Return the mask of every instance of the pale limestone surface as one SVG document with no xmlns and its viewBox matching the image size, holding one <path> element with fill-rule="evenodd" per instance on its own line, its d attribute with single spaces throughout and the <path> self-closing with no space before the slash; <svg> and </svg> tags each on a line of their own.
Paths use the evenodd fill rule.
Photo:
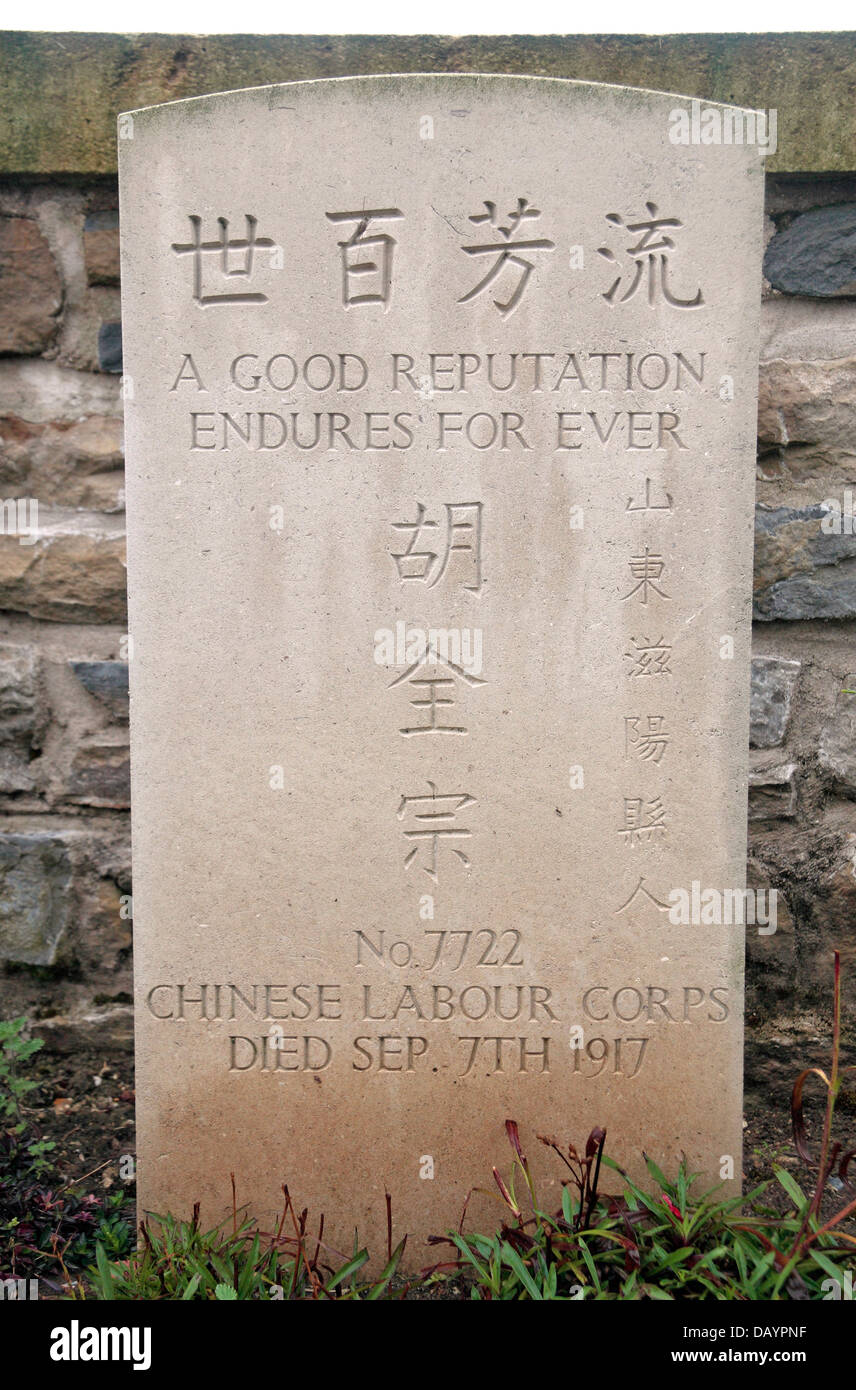
<svg viewBox="0 0 856 1390">
<path fill-rule="evenodd" d="M 559 1205 L 561 1175 L 534 1135 L 553 1133 L 580 1145 L 595 1124 L 608 1129 L 607 1152 L 639 1174 L 642 1148 L 673 1172 L 681 1153 L 714 1180 L 729 1155 L 740 1176 L 743 929 L 669 922 L 670 892 L 738 888 L 744 881 L 749 711 L 749 617 L 763 164 L 753 147 L 671 144 L 669 115 L 685 98 L 543 78 L 412 76 L 331 80 L 241 91 L 147 109 L 120 119 L 123 318 L 126 381 L 140 1194 L 142 1209 L 219 1217 L 229 1208 L 229 1171 L 257 1217 L 273 1221 L 283 1180 L 346 1250 L 354 1228 L 382 1256 L 387 1189 L 413 1267 L 433 1258 L 423 1238 L 456 1224 L 467 1192 L 509 1161 L 503 1121 L 517 1119 L 547 1207 Z M 462 634 L 446 666 L 378 643 L 398 626 Z M 256 218 L 252 274 L 224 276 L 219 252 L 192 253 L 194 219 L 202 242 L 244 238 Z M 633 225 L 659 216 L 679 222 L 647 233 L 606 219 Z M 492 1223 L 495 1206 L 474 1198 L 471 1221 Z M 232 246 L 227 269 L 246 269 L 246 250 Z M 508 247 L 496 279 L 474 292 Z"/>
</svg>

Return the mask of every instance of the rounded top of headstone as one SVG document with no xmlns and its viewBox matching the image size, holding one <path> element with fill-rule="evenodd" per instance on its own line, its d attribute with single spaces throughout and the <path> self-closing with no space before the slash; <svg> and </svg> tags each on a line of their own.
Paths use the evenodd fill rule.
<svg viewBox="0 0 856 1390">
<path fill-rule="evenodd" d="M 498 92 L 505 89 L 518 95 L 523 91 L 577 104 L 587 99 L 607 103 L 625 102 L 650 107 L 666 103 L 682 102 L 690 115 L 692 109 L 747 112 L 752 109 L 667 91 L 576 79 L 500 73 L 438 73 L 427 72 L 360 75 L 298 80 L 264 86 L 232 89 L 136 109 L 120 114 L 137 116 L 158 112 L 175 113 L 175 108 L 192 109 L 243 99 L 255 102 L 267 102 L 271 110 L 287 108 L 288 101 L 279 101 L 280 96 L 321 98 L 366 92 L 373 99 L 401 96 L 431 87 L 438 92 Z"/>
</svg>

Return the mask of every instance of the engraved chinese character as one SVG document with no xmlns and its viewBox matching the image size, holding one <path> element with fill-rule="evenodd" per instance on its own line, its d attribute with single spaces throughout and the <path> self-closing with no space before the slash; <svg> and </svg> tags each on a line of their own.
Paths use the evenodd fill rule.
<svg viewBox="0 0 856 1390">
<path fill-rule="evenodd" d="M 474 804 L 476 799 L 465 793 L 438 794 L 435 784 L 429 780 L 430 796 L 412 797 L 402 796 L 397 813 L 399 821 L 403 819 L 411 807 L 421 806 L 426 809 L 411 812 L 418 828 L 402 831 L 408 841 L 416 841 L 405 859 L 405 869 L 418 857 L 420 848 L 426 850 L 426 861 L 422 866 L 425 873 L 434 880 L 438 880 L 438 861 L 441 849 L 446 847 L 469 869 L 470 861 L 465 852 L 451 843 L 453 839 L 471 838 L 472 831 L 451 825 L 459 811 Z"/>
<path fill-rule="evenodd" d="M 645 877 L 640 877 L 636 887 L 630 896 L 612 915 L 619 915 L 627 910 L 631 905 L 639 894 L 653 902 L 659 911 L 668 911 L 671 904 L 662 902 L 656 898 L 656 896 L 643 886 L 645 882 Z"/>
<path fill-rule="evenodd" d="M 647 638 L 638 639 L 633 636 L 632 640 L 636 651 L 629 651 L 624 654 L 632 663 L 629 673 L 629 678 L 653 677 L 672 674 L 669 664 L 672 650 L 671 645 L 664 643 L 662 638 L 650 643 Z"/>
<path fill-rule="evenodd" d="M 665 715 L 648 715 L 647 719 L 637 716 L 625 717 L 625 751 L 628 756 L 634 755 L 641 759 L 659 764 L 669 743 L 671 735 L 665 728 Z"/>
<path fill-rule="evenodd" d="M 652 554 L 646 544 L 643 554 L 631 557 L 629 564 L 632 577 L 638 582 L 627 594 L 623 595 L 623 602 L 639 593 L 643 604 L 648 605 L 649 590 L 668 602 L 669 596 L 657 585 L 666 564 L 660 555 Z"/>
<path fill-rule="evenodd" d="M 433 588 L 444 576 L 452 563 L 461 579 L 470 580 L 461 586 L 469 592 L 480 592 L 482 585 L 482 502 L 445 504 L 445 534 L 442 552 L 428 548 L 420 549 L 436 538 L 429 536 L 422 539 L 422 532 L 436 530 L 440 523 L 426 519 L 426 508 L 418 502 L 415 522 L 392 523 L 393 528 L 411 535 L 405 551 L 392 552 L 401 582 L 424 582 L 428 588 Z"/>
<path fill-rule="evenodd" d="M 325 214 L 335 224 L 356 222 L 355 229 L 347 240 L 338 243 L 342 254 L 342 283 L 343 303 L 345 307 L 375 304 L 387 305 L 390 300 L 393 254 L 396 243 L 393 237 L 384 232 L 376 232 L 370 236 L 366 235 L 370 221 L 401 219 L 404 215 L 397 207 Z M 374 281 L 369 280 L 370 288 L 364 288 L 366 277 L 374 277 Z"/>
<path fill-rule="evenodd" d="M 665 502 L 655 503 L 651 501 L 650 489 L 652 480 L 646 476 L 645 483 L 644 502 L 636 503 L 632 497 L 628 499 L 625 510 L 630 512 L 647 511 L 672 511 L 672 496 L 664 490 Z"/>
<path fill-rule="evenodd" d="M 407 683 L 421 693 L 410 700 L 410 704 L 419 711 L 423 711 L 426 722 L 413 726 L 403 727 L 398 731 L 405 737 L 426 733 L 465 734 L 469 731 L 465 726 L 442 723 L 442 710 L 455 705 L 456 680 L 460 679 L 473 689 L 486 684 L 485 680 L 474 675 L 452 659 L 438 658 L 436 650 L 432 649 L 408 668 L 405 672 L 390 683 L 389 689 Z M 436 665 L 438 661 L 450 674 L 446 676 L 438 675 L 419 675 L 427 664 Z"/>
<path fill-rule="evenodd" d="M 667 304 L 680 309 L 698 308 L 705 302 L 700 288 L 692 298 L 682 299 L 671 290 L 669 283 L 669 255 L 675 248 L 675 242 L 664 229 L 679 229 L 684 224 L 675 217 L 657 217 L 658 207 L 652 202 L 646 202 L 647 219 L 628 223 L 617 213 L 608 213 L 605 220 L 615 227 L 624 227 L 633 243 L 625 247 L 625 253 L 633 259 L 634 269 L 632 280 L 620 299 L 615 298 L 624 278 L 623 271 L 619 274 L 608 291 L 602 295 L 610 305 L 624 303 L 631 299 L 643 285 L 643 279 L 647 281 L 647 296 L 649 305 L 655 305 L 660 295 Z M 618 259 L 608 247 L 600 247 L 597 254 L 617 266 Z"/>
<path fill-rule="evenodd" d="M 211 241 L 202 241 L 202 222 L 200 217 L 191 214 L 189 218 L 191 226 L 191 240 L 187 243 L 173 243 L 171 249 L 178 255 L 191 255 L 193 259 L 193 298 L 200 307 L 214 305 L 264 303 L 268 301 L 265 294 L 235 287 L 213 294 L 203 294 L 203 257 L 217 257 L 219 261 L 219 273 L 226 282 L 249 281 L 253 273 L 255 253 L 258 248 L 271 248 L 276 245 L 270 238 L 260 237 L 256 234 L 257 218 L 245 214 L 245 236 L 241 238 L 229 237 L 229 220 L 220 216 L 217 220 L 219 235 Z"/>
<path fill-rule="evenodd" d="M 471 291 L 459 299 L 458 303 L 467 303 L 485 291 L 503 272 L 507 266 L 513 266 L 521 272 L 512 293 L 505 303 L 496 298 L 493 303 L 503 317 L 510 315 L 518 305 L 535 264 L 520 252 L 549 251 L 555 250 L 555 243 L 545 238 L 533 239 L 520 238 L 517 234 L 522 222 L 540 217 L 540 210 L 530 206 L 527 199 L 518 198 L 517 208 L 508 214 L 505 225 L 498 224 L 496 203 L 485 200 L 486 212 L 469 216 L 469 220 L 476 225 L 486 223 L 498 233 L 500 239 L 480 245 L 470 244 L 460 248 L 470 256 L 493 255 L 496 259 L 486 274 Z"/>
<path fill-rule="evenodd" d="M 665 809 L 659 796 L 646 802 L 641 798 L 624 798 L 623 819 L 618 833 L 632 849 L 639 842 L 648 843 L 656 836 L 666 834 Z"/>
</svg>

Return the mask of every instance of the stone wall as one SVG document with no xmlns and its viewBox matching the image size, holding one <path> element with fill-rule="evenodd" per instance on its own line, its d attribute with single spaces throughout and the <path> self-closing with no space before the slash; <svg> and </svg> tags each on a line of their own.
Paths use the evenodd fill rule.
<svg viewBox="0 0 856 1390">
<path fill-rule="evenodd" d="M 0 36 L 0 80 L 21 98 L 0 123 L 0 500 L 5 502 L 0 549 L 0 1014 L 27 1012 L 54 1046 L 68 1049 L 86 1031 L 104 1046 L 128 1046 L 131 1028 L 131 894 L 118 229 L 114 146 L 103 127 L 120 109 L 230 86 L 346 72 L 405 70 L 534 72 L 654 86 L 779 109 L 779 148 L 768 181 L 759 414 L 749 883 L 779 891 L 779 927 L 773 936 L 748 929 L 747 1063 L 750 1086 L 794 1072 L 796 1060 L 820 1058 L 829 1032 L 832 947 L 843 953 L 848 1021 L 856 1021 L 856 267 L 856 51 L 852 35 L 665 39 L 349 40 L 17 35 Z M 824 505 L 830 498 L 841 504 L 841 525 Z"/>
<path fill-rule="evenodd" d="M 15 180 L 0 182 L 0 499 L 36 499 L 38 513 L 31 515 L 31 501 L 4 510 L 0 547 L 0 961 L 0 1010 L 41 1018 L 46 1036 L 69 1046 L 77 1022 L 127 1035 L 130 1028 L 131 950 L 128 717 L 122 437 L 116 189 Z"/>
</svg>

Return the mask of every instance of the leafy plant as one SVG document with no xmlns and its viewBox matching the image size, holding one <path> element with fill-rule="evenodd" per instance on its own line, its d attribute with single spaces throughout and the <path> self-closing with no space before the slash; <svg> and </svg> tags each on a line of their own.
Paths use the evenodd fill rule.
<svg viewBox="0 0 856 1390">
<path fill-rule="evenodd" d="M 826 1089 L 826 1105 L 814 1191 L 808 1196 L 782 1165 L 774 1165 L 774 1176 L 793 1206 L 784 1218 L 761 1200 L 771 1184 L 765 1182 L 745 1196 L 722 1197 L 717 1187 L 695 1196 L 696 1177 L 683 1161 L 672 1183 L 648 1156 L 645 1163 L 656 1190 L 648 1193 L 604 1154 L 605 1130 L 593 1129 L 581 1155 L 571 1143 L 565 1150 L 555 1138 L 538 1137 L 563 1162 L 572 1179 L 563 1183 L 562 1210 L 550 1215 L 539 1206 L 530 1167 L 522 1151 L 517 1124 L 509 1119 L 505 1126 L 514 1155 L 508 1180 L 492 1170 L 504 1214 L 495 1235 L 464 1233 L 467 1202 L 457 1231 L 432 1243 L 452 1245 L 458 1258 L 433 1267 L 431 1273 L 467 1272 L 474 1299 L 660 1299 L 770 1300 L 830 1297 L 830 1280 L 843 1287 L 845 1271 L 856 1265 L 856 1236 L 839 1229 L 856 1211 L 856 1197 L 823 1221 L 820 1210 L 836 1162 L 840 1184 L 852 1192 L 847 1170 L 856 1150 L 841 1154 L 842 1143 L 832 1138 L 835 1103 L 841 1087 L 840 959 L 835 952 L 832 1060 L 830 1075 L 815 1067 L 799 1075 L 792 1096 L 793 1133 L 798 1155 L 810 1165 L 801 1098 L 808 1077 L 817 1075 Z M 619 1197 L 599 1193 L 599 1181 L 603 1166 L 620 1174 L 624 1191 Z"/>
<path fill-rule="evenodd" d="M 391 1202 L 387 1196 L 388 1261 L 380 1277 L 369 1283 L 358 1282 L 357 1276 L 370 1259 L 367 1249 L 357 1247 L 349 1258 L 330 1249 L 323 1240 L 324 1220 L 322 1216 L 316 1236 L 308 1232 L 308 1211 L 297 1212 L 287 1187 L 283 1186 L 284 1206 L 276 1232 L 264 1233 L 248 1219 L 239 1220 L 234 1175 L 232 1179 L 233 1218 L 206 1231 L 200 1227 L 200 1206 L 195 1204 L 191 1221 L 181 1221 L 168 1215 L 139 1223 L 143 1247 L 122 1262 L 111 1262 L 103 1245 L 98 1244 L 95 1268 L 90 1270 L 91 1291 L 96 1299 L 171 1300 L 374 1300 L 389 1297 L 393 1279 L 406 1243 L 406 1237 L 392 1250 Z"/>
<path fill-rule="evenodd" d="M 20 1075 L 21 1064 L 25 1062 L 43 1046 L 43 1039 L 25 1037 L 27 1021 L 23 1016 L 9 1021 L 0 1021 L 0 1118 L 15 1121 L 17 1130 L 23 1132 L 24 1122 L 21 1116 L 21 1099 L 36 1086 L 36 1082 Z"/>
<path fill-rule="evenodd" d="M 469 1276 L 471 1297 L 480 1300 L 620 1300 L 655 1299 L 776 1300 L 785 1297 L 825 1298 L 831 1276 L 843 1283 L 843 1271 L 855 1252 L 809 1220 L 810 1242 L 802 1236 L 808 1203 L 789 1174 L 778 1168 L 776 1176 L 795 1204 L 794 1214 L 781 1218 L 761 1200 L 769 1184 L 763 1184 L 746 1196 L 720 1197 L 717 1188 L 694 1195 L 696 1179 L 683 1161 L 672 1183 L 649 1157 L 646 1162 L 653 1190 L 645 1191 L 603 1153 L 604 1130 L 592 1130 L 582 1155 L 570 1144 L 565 1152 L 555 1138 L 541 1138 L 573 1175 L 564 1185 L 561 1210 L 548 1214 L 538 1204 L 531 1171 L 521 1149 L 517 1125 L 508 1120 L 506 1128 L 515 1155 L 508 1181 L 493 1170 L 505 1214 L 495 1235 L 464 1232 L 463 1224 L 450 1236 L 433 1238 L 433 1243 L 452 1245 L 457 1258 L 432 1268 L 431 1273 L 455 1271 Z M 598 1192 L 598 1177 L 604 1167 L 620 1174 L 624 1190 L 618 1197 Z M 740 1210 L 748 1205 L 752 1214 L 747 1219 Z M 785 1253 L 802 1241 L 793 1255 Z"/>
</svg>

